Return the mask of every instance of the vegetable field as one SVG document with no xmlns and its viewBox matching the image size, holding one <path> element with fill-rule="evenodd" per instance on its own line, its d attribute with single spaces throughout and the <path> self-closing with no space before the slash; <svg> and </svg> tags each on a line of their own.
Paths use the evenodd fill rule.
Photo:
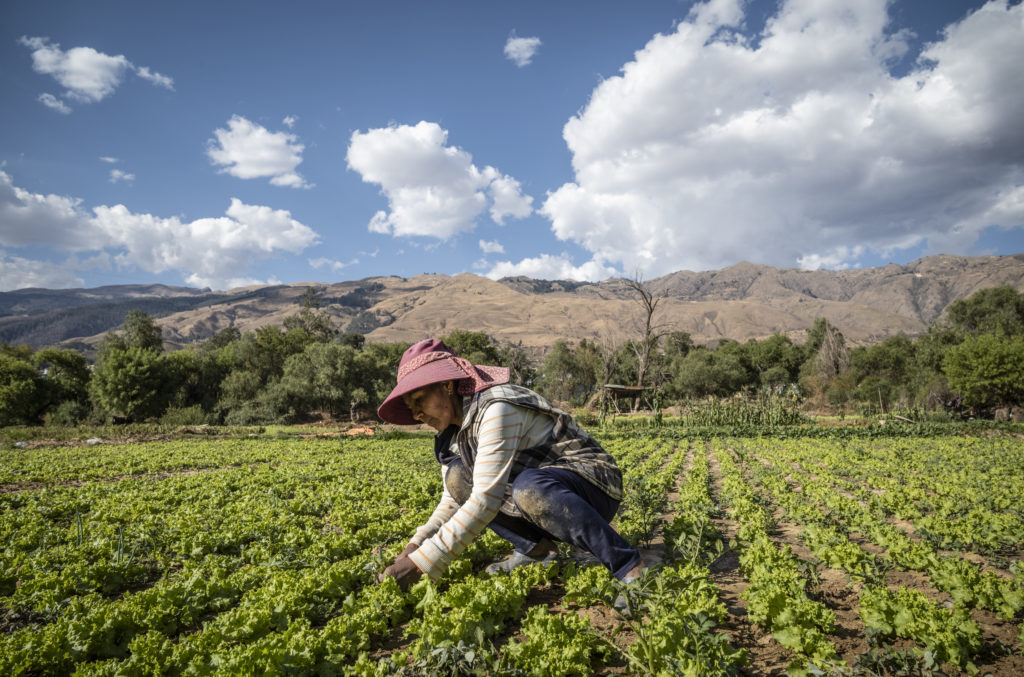
<svg viewBox="0 0 1024 677">
<path fill-rule="evenodd" d="M 482 567 L 510 550 L 491 533 L 474 544 L 437 584 L 422 581 L 407 591 L 374 580 L 433 509 L 442 487 L 429 437 L 325 439 L 232 438 L 0 450 L 0 629 L 0 674 L 153 675 L 279 674 L 344 675 L 833 674 L 837 675 L 1024 674 L 1024 500 L 1024 440 L 1014 434 L 923 437 L 691 437 L 681 430 L 657 432 L 598 435 L 624 468 L 628 496 L 616 520 L 621 533 L 640 547 L 651 567 L 639 583 L 623 587 L 581 553 L 565 547 L 559 564 L 488 577 Z M 612 602 L 620 592 L 628 600 L 625 612 L 613 611 Z"/>
</svg>

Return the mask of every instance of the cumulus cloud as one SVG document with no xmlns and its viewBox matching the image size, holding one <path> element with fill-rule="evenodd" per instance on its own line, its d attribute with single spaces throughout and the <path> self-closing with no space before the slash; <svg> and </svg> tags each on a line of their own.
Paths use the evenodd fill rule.
<svg viewBox="0 0 1024 677">
<path fill-rule="evenodd" d="M 777 265 L 844 267 L 868 251 L 889 251 L 927 244 L 930 251 L 967 254 L 984 227 L 1024 227 L 1024 124 L 1024 6 L 994 0 L 946 28 L 940 40 L 924 47 L 910 72 L 896 77 L 888 67 L 909 49 L 907 35 L 890 26 L 886 0 L 851 3 L 783 2 L 757 39 L 748 39 L 739 30 L 745 19 L 741 0 L 715 0 L 698 5 L 669 35 L 656 35 L 620 73 L 597 86 L 585 108 L 567 122 L 562 133 L 573 157 L 575 179 L 549 194 L 540 211 L 550 219 L 555 236 L 581 244 L 599 260 L 655 276 L 679 269 L 714 269 L 743 259 Z"/>
<path fill-rule="evenodd" d="M 504 53 L 507 59 L 513 62 L 520 68 L 530 64 L 540 47 L 542 43 L 538 37 L 517 37 L 513 32 L 506 42 L 504 48 Z"/>
<path fill-rule="evenodd" d="M 233 198 L 224 216 L 184 221 L 177 217 L 164 218 L 148 214 L 133 213 L 123 205 L 99 206 L 87 212 L 80 206 L 82 201 L 60 196 L 35 194 L 15 186 L 7 174 L 0 171 L 0 246 L 17 247 L 36 245 L 71 252 L 98 252 L 101 260 L 108 251 L 115 264 L 124 267 L 134 266 L 151 273 L 161 273 L 172 270 L 180 271 L 186 283 L 203 287 L 228 288 L 257 282 L 238 275 L 258 260 L 279 255 L 283 252 L 297 254 L 319 241 L 318 233 L 291 217 L 290 212 L 259 205 L 250 205 Z"/>
<path fill-rule="evenodd" d="M 269 178 L 272 185 L 300 188 L 313 187 L 294 170 L 302 161 L 303 146 L 295 135 L 284 132 L 271 132 L 262 126 L 235 114 L 228 122 L 228 127 L 214 130 L 215 139 L 208 140 L 207 154 L 213 164 L 224 167 L 220 171 L 242 179 Z"/>
<path fill-rule="evenodd" d="M 525 276 L 537 279 L 559 280 L 596 281 L 619 275 L 618 271 L 596 258 L 580 266 L 575 266 L 568 255 L 563 253 L 557 256 L 546 254 L 524 259 L 517 263 L 509 261 L 498 262 L 485 275 L 491 279 L 497 280 L 504 277 Z"/>
<path fill-rule="evenodd" d="M 369 231 L 397 236 L 427 236 L 445 240 L 459 233 L 471 231 L 475 226 L 477 217 L 490 206 L 491 219 L 500 224 L 508 217 L 522 218 L 532 213 L 532 198 L 522 194 L 519 182 L 489 166 L 480 169 L 473 164 L 471 154 L 459 148 L 446 145 L 448 132 L 435 123 L 423 121 L 414 126 L 392 126 L 352 133 L 347 154 L 348 167 L 360 173 L 364 182 L 379 184 L 389 203 L 389 211 L 378 211 L 370 221 Z"/>
<path fill-rule="evenodd" d="M 31 260 L 9 255 L 0 249 L 0 291 L 30 288 L 67 288 L 83 286 L 84 281 L 70 271 L 64 266 L 44 261 Z"/>
<path fill-rule="evenodd" d="M 489 191 L 492 199 L 492 206 L 490 210 L 490 214 L 493 221 L 500 225 L 504 225 L 504 219 L 509 216 L 519 219 L 525 218 L 531 214 L 533 198 L 523 194 L 521 184 L 512 177 L 500 176 L 490 183 Z"/>
<path fill-rule="evenodd" d="M 133 182 L 135 178 L 135 175 L 118 169 L 111 169 L 109 181 L 112 183 L 116 183 L 120 181 Z"/>
<path fill-rule="evenodd" d="M 173 79 L 144 67 L 137 67 L 123 55 L 111 56 L 89 47 L 75 47 L 63 52 L 59 44 L 50 42 L 49 38 L 23 36 L 18 42 L 32 50 L 33 69 L 39 73 L 49 75 L 65 88 L 65 97 L 80 103 L 92 103 L 100 101 L 113 93 L 121 83 L 126 72 L 135 72 L 138 76 L 159 86 L 173 90 Z M 38 98 L 44 105 L 63 113 L 69 113 L 71 109 L 65 102 L 50 94 L 43 94 Z"/>
<path fill-rule="evenodd" d="M 293 128 L 298 119 L 298 116 L 286 116 L 281 122 L 290 129 Z"/>
<path fill-rule="evenodd" d="M 289 212 L 264 206 L 248 205 L 233 197 L 224 217 L 204 218 L 184 223 L 176 217 L 162 218 L 147 214 L 134 214 L 122 205 L 95 207 L 93 222 L 121 251 L 115 257 L 115 262 L 123 266 L 136 266 L 147 271 L 157 273 L 173 270 L 187 271 L 183 279 L 189 284 L 202 287 L 240 286 L 233 273 L 247 268 L 256 260 L 281 251 L 297 253 L 319 240 L 315 232 L 292 218 Z"/>
<path fill-rule="evenodd" d="M 103 162 L 110 164 L 115 164 L 119 162 L 118 158 L 107 156 L 101 156 L 99 159 Z"/>
<path fill-rule="evenodd" d="M 505 253 L 504 247 L 502 246 L 500 242 L 494 241 L 486 241 L 481 239 L 479 242 L 479 246 L 484 254 Z"/>
<path fill-rule="evenodd" d="M 14 185 L 11 176 L 0 170 L 0 246 L 17 247 L 39 244 L 52 246 L 67 251 L 95 249 L 101 248 L 105 243 L 103 236 L 88 225 L 89 214 L 81 208 L 81 200 L 52 194 L 44 195 L 30 192 Z"/>
</svg>

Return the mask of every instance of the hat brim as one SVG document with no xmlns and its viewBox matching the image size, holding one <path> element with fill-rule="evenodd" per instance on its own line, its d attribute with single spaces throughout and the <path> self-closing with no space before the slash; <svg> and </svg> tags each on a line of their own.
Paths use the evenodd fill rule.
<svg viewBox="0 0 1024 677">
<path fill-rule="evenodd" d="M 428 385 L 450 381 L 458 381 L 468 378 L 466 373 L 448 360 L 435 360 L 410 373 L 397 384 L 378 409 L 378 416 L 384 421 L 398 425 L 415 425 L 419 423 L 413 416 L 411 411 L 403 400 L 403 396 Z"/>
</svg>

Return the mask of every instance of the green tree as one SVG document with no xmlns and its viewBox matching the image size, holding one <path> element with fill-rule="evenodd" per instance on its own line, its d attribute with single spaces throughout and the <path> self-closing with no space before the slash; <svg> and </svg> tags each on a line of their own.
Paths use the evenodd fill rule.
<svg viewBox="0 0 1024 677">
<path fill-rule="evenodd" d="M 217 411 L 228 425 L 244 425 L 269 422 L 273 415 L 260 397 L 263 384 L 258 374 L 243 368 L 230 371 L 220 384 L 220 396 L 216 405 Z"/>
<path fill-rule="evenodd" d="M 507 343 L 501 346 L 499 364 L 510 368 L 510 381 L 515 384 L 533 388 L 537 375 L 537 370 L 533 367 L 529 355 L 520 341 L 516 343 Z"/>
<path fill-rule="evenodd" d="M 336 339 L 339 344 L 349 346 L 357 350 L 361 350 L 365 344 L 365 337 L 361 334 L 353 332 L 343 332 Z"/>
<path fill-rule="evenodd" d="M 583 404 L 590 399 L 602 379 L 603 373 L 602 356 L 599 346 L 594 342 L 584 338 L 573 348 L 575 366 L 574 395 L 579 404 Z"/>
<path fill-rule="evenodd" d="M 688 332 L 680 331 L 676 331 L 668 333 L 662 342 L 665 357 L 670 363 L 673 359 L 685 357 L 695 347 L 691 336 Z"/>
<path fill-rule="evenodd" d="M 501 362 L 500 348 L 487 333 L 456 329 L 441 337 L 442 341 L 458 356 L 468 360 L 474 364 L 497 365 Z"/>
<path fill-rule="evenodd" d="M 281 382 L 282 390 L 288 394 L 288 416 L 300 417 L 314 410 L 326 412 L 337 418 L 342 414 L 350 414 L 351 393 L 362 385 L 361 365 L 357 361 L 358 351 L 352 347 L 335 343 L 310 345 L 304 353 L 292 356 L 286 362 Z"/>
<path fill-rule="evenodd" d="M 961 344 L 949 350 L 944 361 L 944 367 L 951 388 L 963 395 L 966 404 L 983 408 L 1024 403 L 1024 336 L 1009 338 L 994 334 L 981 334 L 967 337 Z"/>
<path fill-rule="evenodd" d="M 6 352 L 0 352 L 0 426 L 37 423 L 46 404 L 45 388 L 37 368 L 27 360 Z"/>
<path fill-rule="evenodd" d="M 601 355 L 597 346 L 592 342 L 584 340 L 572 347 L 565 340 L 558 340 L 546 355 L 539 373 L 541 392 L 550 399 L 579 406 L 585 404 L 595 392 L 600 379 L 601 363 Z"/>
<path fill-rule="evenodd" d="M 358 354 L 358 359 L 362 381 L 359 386 L 366 391 L 368 398 L 367 403 L 375 406 L 384 400 L 394 386 L 397 378 L 398 365 L 403 354 L 409 347 L 408 343 L 394 342 L 386 343 L 367 343 Z"/>
<path fill-rule="evenodd" d="M 171 385 L 168 381 L 167 365 L 161 354 L 152 348 L 130 347 L 124 349 L 109 347 L 100 356 L 95 366 L 91 383 L 91 390 L 94 398 L 103 409 L 113 415 L 132 421 L 139 421 L 158 416 L 164 411 L 172 394 Z"/>
<path fill-rule="evenodd" d="M 162 351 L 162 331 L 151 316 L 141 310 L 133 310 L 128 313 L 122 325 L 122 336 L 126 347 L 131 348 L 150 349 L 158 352 Z"/>
<path fill-rule="evenodd" d="M 325 343 L 330 341 L 339 334 L 330 315 L 325 311 L 320 309 L 320 302 L 317 294 L 313 287 L 307 287 L 302 300 L 302 308 L 299 313 L 285 318 L 283 322 L 283 326 L 286 331 L 301 327 L 314 341 Z"/>
<path fill-rule="evenodd" d="M 1024 334 L 1024 294 L 1018 292 L 1011 286 L 1005 285 L 981 290 L 966 299 L 958 299 L 949 306 L 946 314 L 951 327 L 960 332 L 970 334 L 987 333 L 1007 336 Z"/>
<path fill-rule="evenodd" d="M 51 410 L 68 401 L 83 405 L 87 404 L 90 375 L 88 362 L 84 356 L 71 350 L 50 348 L 37 351 L 32 357 L 32 362 L 42 373 L 43 384 L 46 392 L 46 409 Z"/>
<path fill-rule="evenodd" d="M 0 354 L 6 355 L 30 362 L 33 352 L 32 348 L 26 344 L 23 344 L 16 346 L 11 345 L 5 342 L 0 342 Z"/>
<path fill-rule="evenodd" d="M 747 382 L 748 375 L 746 370 L 735 353 L 701 348 L 689 352 L 686 357 L 675 362 L 672 380 L 672 391 L 682 397 L 726 396 L 736 392 Z"/>
<path fill-rule="evenodd" d="M 607 383 L 619 385 L 626 385 L 635 383 L 638 378 L 638 363 L 635 348 L 632 341 L 626 341 L 619 346 L 614 361 L 614 370 L 611 377 L 607 381 Z"/>
<path fill-rule="evenodd" d="M 229 326 L 218 331 L 201 345 L 205 350 L 212 351 L 219 350 L 230 345 L 241 338 L 241 332 L 237 327 Z"/>
<path fill-rule="evenodd" d="M 568 402 L 572 397 L 575 384 L 574 372 L 576 368 L 575 357 L 573 351 L 565 340 L 557 340 L 545 356 L 540 371 L 542 393 L 551 401 Z"/>
<path fill-rule="evenodd" d="M 220 395 L 220 386 L 230 369 L 229 353 L 223 348 L 215 351 L 203 348 L 195 349 L 186 349 L 166 354 L 165 359 L 167 371 L 167 387 L 171 389 L 170 404 L 175 407 L 184 408 L 199 405 L 205 413 L 215 412 Z"/>
<path fill-rule="evenodd" d="M 802 354 L 800 347 L 796 346 L 788 336 L 776 333 L 770 337 L 761 341 L 751 340 L 744 344 L 744 351 L 755 380 L 765 387 L 775 387 L 797 381 Z"/>
<path fill-rule="evenodd" d="M 261 383 L 266 384 L 273 378 L 280 377 L 286 359 L 291 355 L 301 353 L 310 343 L 314 342 L 313 337 L 301 327 L 295 327 L 285 333 L 279 326 L 267 325 L 252 332 L 246 332 L 241 339 L 233 344 L 233 360 L 235 367 L 245 369 L 257 374 Z"/>
</svg>

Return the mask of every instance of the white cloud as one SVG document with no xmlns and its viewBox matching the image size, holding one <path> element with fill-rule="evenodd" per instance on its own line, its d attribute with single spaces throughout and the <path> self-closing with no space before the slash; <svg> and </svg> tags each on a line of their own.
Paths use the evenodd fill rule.
<svg viewBox="0 0 1024 677">
<path fill-rule="evenodd" d="M 401 236 L 427 236 L 445 240 L 459 233 L 471 231 L 475 226 L 477 217 L 490 205 L 492 219 L 500 224 L 507 215 L 519 218 L 530 214 L 532 198 L 521 194 L 519 183 L 490 166 L 480 169 L 472 163 L 472 156 L 460 148 L 447 145 L 447 132 L 435 123 L 423 121 L 414 126 L 392 126 L 352 133 L 347 155 L 348 167 L 360 173 L 364 182 L 379 184 L 389 203 L 389 211 L 378 211 L 367 226 L 371 232 Z"/>
<path fill-rule="evenodd" d="M 596 281 L 619 275 L 618 271 L 596 258 L 580 266 L 574 266 L 568 255 L 563 253 L 557 256 L 546 254 L 531 258 L 526 258 L 517 263 L 506 261 L 496 263 L 485 276 L 496 280 L 504 277 L 525 276 L 537 279 L 559 280 Z"/>
<path fill-rule="evenodd" d="M 221 171 L 242 179 L 269 178 L 272 185 L 301 188 L 312 187 L 294 170 L 302 161 L 303 146 L 295 135 L 283 132 L 271 132 L 262 126 L 235 114 L 228 122 L 228 128 L 214 130 L 215 138 L 208 141 L 207 154 L 213 164 L 222 166 Z"/>
<path fill-rule="evenodd" d="M 504 48 L 504 53 L 507 59 L 511 60 L 520 68 L 529 65 L 542 44 L 541 40 L 537 37 L 516 37 L 514 33 L 506 41 Z"/>
<path fill-rule="evenodd" d="M 29 288 L 70 288 L 83 286 L 84 281 L 72 273 L 64 266 L 45 261 L 30 260 L 9 255 L 0 249 L 0 291 Z"/>
<path fill-rule="evenodd" d="M 17 247 L 39 244 L 52 246 L 67 251 L 98 249 L 106 243 L 104 237 L 88 225 L 89 214 L 81 208 L 81 200 L 60 196 L 35 194 L 13 185 L 12 177 L 0 170 L 0 246 Z"/>
<path fill-rule="evenodd" d="M 605 80 L 594 90 L 587 106 L 564 126 L 564 137 L 572 153 L 576 180 L 551 192 L 541 208 L 557 237 L 579 243 L 600 260 L 654 276 L 681 269 L 714 269 L 743 259 L 777 265 L 844 266 L 863 253 L 928 244 L 930 250 L 967 254 L 983 227 L 1024 227 L 1024 124 L 1024 6 L 994 0 L 947 28 L 940 41 L 926 46 L 911 73 L 896 78 L 887 70 L 891 60 L 907 50 L 906 34 L 891 31 L 886 0 L 867 0 L 858 3 L 784 2 L 754 44 L 735 29 L 745 21 L 740 0 L 717 0 L 696 6 L 671 34 L 655 36 L 616 77 Z"/>
<path fill-rule="evenodd" d="M 512 177 L 500 176 L 493 181 L 490 186 L 490 191 L 493 202 L 490 212 L 492 220 L 500 225 L 504 225 L 504 219 L 509 216 L 520 219 L 529 216 L 533 211 L 532 206 L 533 198 L 523 194 L 520 183 Z"/>
<path fill-rule="evenodd" d="M 118 158 L 107 156 L 101 156 L 99 159 L 103 162 L 111 164 L 115 164 L 119 162 Z"/>
<path fill-rule="evenodd" d="M 47 107 L 59 113 L 67 115 L 71 113 L 72 109 L 60 99 L 49 93 L 44 93 L 39 95 L 38 100 Z"/>
<path fill-rule="evenodd" d="M 185 271 L 184 279 L 189 284 L 204 287 L 226 288 L 239 285 L 235 273 L 248 267 L 256 260 L 283 251 L 297 253 L 318 241 L 317 233 L 292 218 L 289 212 L 262 206 L 248 205 L 233 197 L 225 217 L 205 218 L 185 223 L 176 218 L 161 218 L 146 214 L 134 214 L 122 205 L 96 207 L 93 222 L 121 251 L 114 259 L 121 266 L 137 266 L 146 271 L 158 273 L 170 270 Z"/>
<path fill-rule="evenodd" d="M 504 247 L 502 246 L 500 242 L 494 241 L 486 241 L 481 239 L 479 242 L 479 246 L 484 254 L 505 253 Z"/>
<path fill-rule="evenodd" d="M 360 259 L 356 258 L 346 263 L 324 257 L 320 257 L 313 259 L 308 259 L 309 265 L 315 269 L 328 268 L 334 272 L 338 272 L 347 267 L 358 263 Z"/>
<path fill-rule="evenodd" d="M 290 115 L 285 117 L 281 122 L 290 129 L 293 128 L 299 117 Z"/>
<path fill-rule="evenodd" d="M 226 281 L 224 285 L 216 288 L 220 290 L 227 290 L 245 287 L 260 286 L 268 286 L 281 285 L 282 281 L 275 276 L 271 276 L 270 278 L 263 280 L 256 278 L 246 277 L 236 278 L 232 278 Z"/>
<path fill-rule="evenodd" d="M 120 181 L 131 182 L 135 181 L 135 175 L 118 169 L 111 169 L 109 181 L 112 183 L 116 183 Z"/>
<path fill-rule="evenodd" d="M 806 270 L 818 270 L 822 269 L 845 270 L 855 266 L 854 262 L 866 253 L 865 247 L 859 246 L 851 248 L 844 246 L 839 246 L 830 251 L 822 253 L 812 253 L 801 256 L 797 261 L 799 267 Z"/>
<path fill-rule="evenodd" d="M 0 170 L 0 246 L 17 247 L 34 245 L 74 252 L 99 252 L 91 261 L 100 262 L 108 252 L 118 266 L 134 266 L 151 273 L 160 273 L 172 270 L 180 271 L 185 282 L 192 285 L 228 288 L 254 282 L 238 275 L 258 260 L 279 255 L 283 252 L 297 254 L 319 241 L 318 233 L 291 217 L 290 212 L 257 205 L 249 205 L 233 198 L 224 216 L 184 221 L 177 217 L 166 218 L 132 212 L 122 205 L 95 207 L 90 214 L 82 209 L 80 200 L 60 196 L 34 194 L 15 186 L 7 174 Z"/>
<path fill-rule="evenodd" d="M 173 79 L 169 77 L 153 71 L 146 67 L 139 67 L 135 70 L 138 76 L 156 85 L 172 91 L 174 90 L 174 86 Z"/>
<path fill-rule="evenodd" d="M 173 80 L 146 67 L 136 67 L 124 55 L 110 56 L 89 47 L 75 47 L 66 51 L 61 50 L 59 44 L 50 42 L 49 38 L 23 36 L 18 42 L 32 50 L 33 69 L 39 73 L 52 76 L 58 83 L 66 88 L 64 96 L 78 102 L 91 103 L 100 101 L 113 93 L 120 84 L 126 72 L 135 71 L 142 78 L 167 89 L 173 89 Z M 70 112 L 70 108 L 64 102 L 49 94 L 43 94 L 38 98 L 44 105 L 64 113 Z"/>
</svg>

